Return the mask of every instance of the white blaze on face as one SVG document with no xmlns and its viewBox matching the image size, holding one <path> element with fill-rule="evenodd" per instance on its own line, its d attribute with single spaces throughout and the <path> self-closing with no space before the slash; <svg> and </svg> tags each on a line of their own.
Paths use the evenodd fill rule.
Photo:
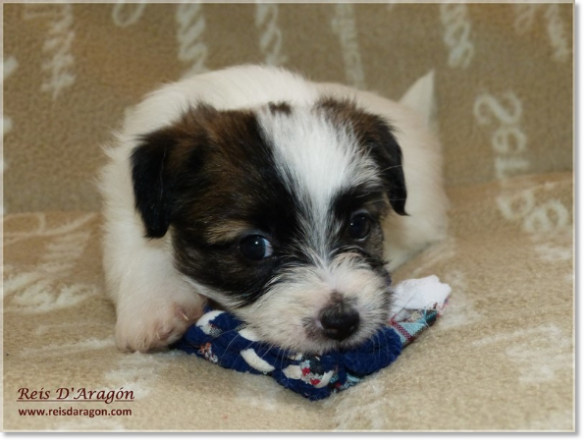
<svg viewBox="0 0 586 443">
<path fill-rule="evenodd" d="M 334 220 L 330 210 L 333 199 L 339 191 L 373 180 L 376 166 L 370 158 L 360 154 L 359 144 L 350 127 L 337 128 L 321 113 L 313 112 L 308 108 L 300 108 L 292 107 L 290 113 L 273 113 L 264 109 L 259 112 L 259 122 L 269 145 L 273 147 L 276 165 L 285 180 L 285 185 L 304 207 L 308 217 L 303 223 L 308 245 L 317 255 L 317 259 L 325 259 L 329 253 L 328 239 L 338 221 Z"/>
<path fill-rule="evenodd" d="M 337 232 L 347 220 L 335 220 L 331 204 L 341 192 L 365 184 L 375 185 L 379 179 L 375 162 L 362 150 L 350 124 L 336 128 L 323 112 L 316 112 L 309 108 L 291 107 L 290 112 L 272 112 L 264 107 L 257 116 L 268 145 L 272 147 L 276 166 L 287 188 L 302 207 L 301 221 L 304 239 L 300 246 L 314 263 L 294 268 L 276 278 L 282 281 L 274 286 L 253 305 L 239 310 L 240 316 L 253 326 L 262 339 L 289 349 L 320 352 L 337 345 L 335 341 L 308 335 L 307 323 L 318 325 L 320 311 L 328 305 L 334 292 L 341 294 L 358 312 L 361 319 L 360 328 L 350 341 L 356 344 L 371 335 L 384 317 L 387 308 L 386 283 L 384 277 L 376 273 L 357 256 L 351 253 L 332 255 L 332 234 Z"/>
</svg>

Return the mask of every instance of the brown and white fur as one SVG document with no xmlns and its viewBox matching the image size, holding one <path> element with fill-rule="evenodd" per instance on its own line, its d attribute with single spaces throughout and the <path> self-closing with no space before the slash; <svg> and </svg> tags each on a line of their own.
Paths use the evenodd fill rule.
<svg viewBox="0 0 586 443">
<path fill-rule="evenodd" d="M 259 338 L 294 352 L 317 352 L 354 346 L 369 337 L 387 318 L 391 296 L 388 273 L 430 243 L 445 236 L 447 201 L 442 184 L 440 145 L 429 127 L 433 90 L 432 74 L 419 80 L 399 103 L 341 85 L 312 83 L 283 69 L 257 66 L 240 66 L 197 76 L 161 87 L 131 111 L 108 151 L 109 161 L 99 179 L 104 200 L 104 265 L 108 290 L 117 310 L 116 343 L 120 349 L 144 351 L 163 348 L 173 342 L 199 317 L 205 299 L 232 312 L 251 325 Z"/>
</svg>

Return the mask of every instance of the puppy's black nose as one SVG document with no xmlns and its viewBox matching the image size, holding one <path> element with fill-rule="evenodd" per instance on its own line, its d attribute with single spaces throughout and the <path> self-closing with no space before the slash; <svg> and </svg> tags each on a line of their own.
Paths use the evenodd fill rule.
<svg viewBox="0 0 586 443">
<path fill-rule="evenodd" d="M 320 313 L 319 318 L 326 336 L 335 340 L 341 341 L 351 336 L 358 328 L 360 318 L 358 312 L 353 308 L 339 304 L 338 304 L 324 308 Z"/>
</svg>

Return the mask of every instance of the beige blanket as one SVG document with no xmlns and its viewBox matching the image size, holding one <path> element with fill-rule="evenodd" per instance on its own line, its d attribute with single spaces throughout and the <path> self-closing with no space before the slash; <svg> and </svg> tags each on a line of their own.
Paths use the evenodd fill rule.
<svg viewBox="0 0 586 443">
<path fill-rule="evenodd" d="M 573 218 L 573 6 L 561 4 L 476 5 L 462 4 L 420 5 L 382 4 L 360 5 L 225 5 L 215 4 L 164 5 L 118 3 L 97 5 L 4 5 L 4 212 L 4 428 L 8 430 L 575 430 Z M 121 120 L 125 109 L 163 81 L 242 62 L 262 62 L 283 65 L 320 80 L 343 82 L 396 98 L 424 73 L 435 71 L 438 128 L 446 159 L 445 170 L 452 202 L 450 235 L 396 271 L 395 281 L 435 274 L 454 288 L 445 316 L 391 366 L 358 385 L 321 402 L 310 402 L 278 386 L 270 377 L 240 374 L 181 353 L 124 354 L 114 349 L 114 310 L 104 293 L 101 269 L 99 200 L 92 179 L 104 159 L 99 147 Z"/>
</svg>

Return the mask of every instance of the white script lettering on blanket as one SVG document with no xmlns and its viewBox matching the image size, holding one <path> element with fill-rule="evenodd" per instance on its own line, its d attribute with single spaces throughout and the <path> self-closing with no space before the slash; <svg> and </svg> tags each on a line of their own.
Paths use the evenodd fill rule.
<svg viewBox="0 0 586 443">
<path fill-rule="evenodd" d="M 91 237 L 91 232 L 86 228 L 97 214 L 84 215 L 57 226 L 48 226 L 46 215 L 41 213 L 33 214 L 16 214 L 5 217 L 5 223 L 13 224 L 19 221 L 25 226 L 32 226 L 31 230 L 7 232 L 4 239 L 5 247 L 19 242 L 36 238 L 52 238 L 39 253 L 39 260 L 33 265 L 25 267 L 5 266 L 4 273 L 4 290 L 5 312 L 15 311 L 28 314 L 35 314 L 72 307 L 89 298 L 98 296 L 100 290 L 96 285 L 88 283 L 74 283 L 67 285 L 63 284 L 63 279 L 69 277 L 76 264 L 82 255 Z"/>
<path fill-rule="evenodd" d="M 500 100 L 488 93 L 484 93 L 478 96 L 474 104 L 474 114 L 478 123 L 484 126 L 494 123 L 498 124 L 498 128 L 494 131 L 491 141 L 493 149 L 497 155 L 495 159 L 495 175 L 498 180 L 502 180 L 526 171 L 529 167 L 529 162 L 523 155 L 527 148 L 527 138 L 525 134 L 520 128 L 520 122 L 523 111 L 521 100 L 512 92 L 504 93 Z"/>
<path fill-rule="evenodd" d="M 347 80 L 349 84 L 359 89 L 365 89 L 365 79 L 356 28 L 354 8 L 353 4 L 337 4 L 335 7 L 335 15 L 331 22 L 332 30 L 339 35 L 340 41 L 342 48 Z"/>
<path fill-rule="evenodd" d="M 516 32 L 520 35 L 525 34 L 533 28 L 535 20 L 535 16 L 538 11 L 542 11 L 548 39 L 553 50 L 552 60 L 559 62 L 564 62 L 570 59 L 572 52 L 570 46 L 570 37 L 563 21 L 560 15 L 560 5 L 556 4 L 545 5 L 539 4 L 514 4 L 515 20 L 514 25 Z"/>
<path fill-rule="evenodd" d="M 206 22 L 202 10 L 202 5 L 199 3 L 185 3 L 177 5 L 176 13 L 176 20 L 178 27 L 176 36 L 179 45 L 178 58 L 181 62 L 191 63 L 191 67 L 184 73 L 183 77 L 189 77 L 196 74 L 208 71 L 206 64 L 208 53 L 208 49 L 202 37 L 206 27 Z"/>
<path fill-rule="evenodd" d="M 287 62 L 287 57 L 282 54 L 282 33 L 277 23 L 278 17 L 278 4 L 263 4 L 260 3 L 256 5 L 255 26 L 262 30 L 259 43 L 261 51 L 265 56 L 265 64 L 276 66 L 282 65 Z"/>
<path fill-rule="evenodd" d="M 146 6 L 145 1 L 141 0 L 135 3 L 131 3 L 119 0 L 113 7 L 112 12 L 112 19 L 116 26 L 121 27 L 127 27 L 133 25 L 138 22 L 142 15 Z"/>
<path fill-rule="evenodd" d="M 2 87 L 4 86 L 4 82 L 8 77 L 12 75 L 17 68 L 18 67 L 18 63 L 15 57 L 11 56 L 3 60 L 3 72 Z M 3 137 L 12 129 L 12 120 L 4 115 L 3 116 Z"/>
<path fill-rule="evenodd" d="M 497 200 L 498 207 L 505 218 L 509 220 L 523 220 L 522 226 L 526 232 L 534 234 L 543 234 L 564 228 L 569 225 L 570 219 L 567 208 L 557 199 L 549 199 L 540 205 L 536 204 L 535 192 L 534 188 L 520 190 L 517 186 L 513 192 L 509 192 L 506 180 L 517 173 L 526 171 L 529 167 L 529 161 L 526 157 L 527 149 L 527 137 L 520 127 L 521 117 L 523 113 L 523 106 L 520 99 L 512 91 L 503 95 L 503 100 L 500 101 L 490 94 L 481 94 L 474 105 L 474 114 L 478 123 L 482 125 L 487 125 L 496 120 L 499 126 L 492 136 L 492 147 L 496 154 L 495 165 L 496 178 L 502 181 L 501 185 L 503 189 Z"/>
<path fill-rule="evenodd" d="M 468 17 L 467 5 L 460 3 L 456 4 L 444 4 L 440 5 L 440 19 L 445 29 L 444 32 L 443 41 L 449 49 L 448 65 L 453 68 L 468 68 L 475 52 L 474 44 L 470 40 L 471 23 Z"/>
<path fill-rule="evenodd" d="M 495 175 L 500 181 L 501 191 L 496 201 L 499 210 L 505 219 L 519 223 L 524 232 L 531 234 L 535 249 L 541 259 L 545 261 L 572 259 L 571 250 L 568 249 L 571 244 L 568 240 L 571 235 L 571 223 L 570 210 L 558 199 L 553 197 L 546 199 L 539 205 L 537 197 L 546 193 L 553 184 L 540 186 L 528 178 L 524 187 L 509 186 L 508 179 L 521 172 L 526 172 L 529 167 L 527 137 L 520 127 L 523 108 L 521 100 L 512 92 L 507 92 L 500 101 L 488 93 L 480 94 L 474 105 L 474 112 L 477 122 L 481 125 L 498 124 L 499 126 L 492 136 L 492 146 L 495 153 Z"/>
<path fill-rule="evenodd" d="M 473 346 L 496 346 L 499 350 L 504 347 L 506 356 L 514 363 L 520 372 L 518 380 L 522 383 L 541 383 L 553 380 L 557 372 L 566 370 L 572 367 L 573 363 L 572 348 L 572 339 L 564 334 L 558 326 L 551 323 L 521 330 L 496 334 L 473 342 Z M 517 342 L 511 346 L 506 346 L 513 341 Z M 531 346 L 526 345 L 530 342 Z"/>
<path fill-rule="evenodd" d="M 76 76 L 73 71 L 74 65 L 74 58 L 71 49 L 75 33 L 73 29 L 73 4 L 57 4 L 53 5 L 41 4 L 24 4 L 23 20 L 33 20 L 39 18 L 50 19 L 48 32 L 41 51 L 48 55 L 48 59 L 42 61 L 41 70 L 49 75 L 42 81 L 41 91 L 51 93 L 54 101 L 65 88 L 75 84 Z"/>
<path fill-rule="evenodd" d="M 4 81 L 18 68 L 18 63 L 15 57 L 12 56 L 7 59 L 3 59 L 3 72 L 2 87 L 4 87 Z M 3 138 L 12 128 L 12 119 L 3 114 Z M 6 164 L 4 161 L 4 154 L 0 159 L 0 179 L 2 180 L 0 184 L 0 192 L 3 196 L 3 178 L 4 172 L 6 168 Z M 5 215 L 5 207 L 3 201 L 0 204 L 0 215 Z"/>
</svg>

